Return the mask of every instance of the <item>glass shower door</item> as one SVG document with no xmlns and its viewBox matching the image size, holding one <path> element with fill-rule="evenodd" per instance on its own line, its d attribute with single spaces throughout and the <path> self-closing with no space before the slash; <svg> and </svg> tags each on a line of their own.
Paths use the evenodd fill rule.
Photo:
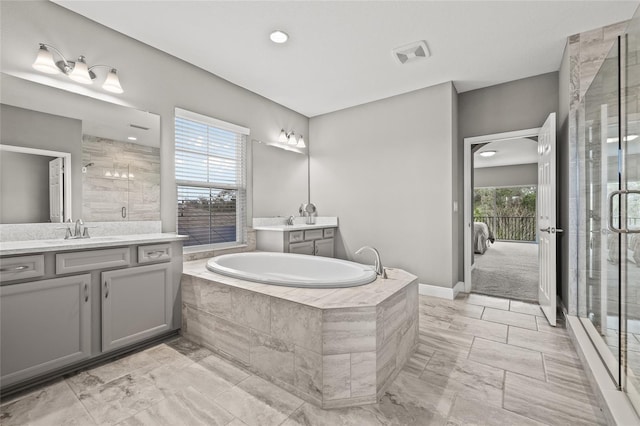
<svg viewBox="0 0 640 426">
<path fill-rule="evenodd" d="M 619 253 L 620 235 L 610 231 L 608 224 L 609 218 L 609 196 L 620 189 L 619 153 L 618 146 L 620 131 L 619 84 L 620 86 L 618 44 L 616 43 L 606 59 L 584 97 L 584 123 L 582 160 L 584 177 L 582 192 L 584 196 L 581 212 L 584 216 L 581 220 L 585 225 L 585 236 L 580 249 L 584 252 L 585 265 L 583 301 L 580 314 L 586 329 L 599 352 L 616 384 L 620 386 L 623 373 L 621 366 L 621 348 L 622 333 L 620 288 Z"/>
<path fill-rule="evenodd" d="M 625 330 L 626 328 L 625 354 L 623 358 L 625 362 L 622 387 L 627 393 L 636 410 L 640 413 L 640 107 L 640 65 L 638 61 L 640 53 L 640 16 L 635 16 L 630 23 L 623 43 L 624 47 L 621 62 L 623 122 L 622 129 L 623 137 L 619 145 L 621 176 L 620 195 L 613 199 L 614 209 L 618 208 L 619 216 L 616 221 L 622 232 L 620 236 L 620 269 L 624 307 L 626 313 Z"/>
<path fill-rule="evenodd" d="M 640 414 L 640 16 L 638 11 L 624 33 L 615 43 L 585 94 L 578 123 L 580 130 L 579 153 L 580 210 L 579 277 L 578 312 L 581 321 L 618 387 L 627 394 L 635 408 Z"/>
</svg>

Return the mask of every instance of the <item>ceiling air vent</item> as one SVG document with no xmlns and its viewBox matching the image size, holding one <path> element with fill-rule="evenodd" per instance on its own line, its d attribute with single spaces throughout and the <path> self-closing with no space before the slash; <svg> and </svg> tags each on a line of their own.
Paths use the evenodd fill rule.
<svg viewBox="0 0 640 426">
<path fill-rule="evenodd" d="M 428 58 L 431 55 L 425 41 L 419 41 L 406 45 L 397 48 L 392 51 L 394 57 L 400 64 L 404 64 Z"/>
</svg>

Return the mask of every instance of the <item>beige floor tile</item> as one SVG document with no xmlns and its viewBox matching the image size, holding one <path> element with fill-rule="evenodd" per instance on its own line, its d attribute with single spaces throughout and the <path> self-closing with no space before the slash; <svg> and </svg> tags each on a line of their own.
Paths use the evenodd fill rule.
<svg viewBox="0 0 640 426">
<path fill-rule="evenodd" d="M 464 317 L 458 317 L 453 319 L 449 328 L 448 331 L 453 332 L 458 332 L 504 343 L 506 343 L 508 326 L 506 325 L 483 320 Z"/>
<path fill-rule="evenodd" d="M 518 373 L 540 380 L 545 380 L 545 374 L 542 356 L 540 352 L 529 350 L 506 344 L 491 341 L 480 338 L 475 338 L 470 352 L 469 359 L 483 364 Z"/>
<path fill-rule="evenodd" d="M 482 318 L 484 320 L 517 327 L 525 328 L 537 331 L 536 316 L 514 312 L 491 308 L 485 308 Z"/>
<path fill-rule="evenodd" d="M 230 412 L 249 426 L 260 426 L 279 425 L 291 414 L 302 405 L 304 401 L 263 379 L 256 376 L 251 376 L 215 399 L 216 403 Z"/>
<path fill-rule="evenodd" d="M 479 363 L 468 359 L 464 355 L 454 359 L 451 355 L 441 352 L 436 352 L 431 358 L 420 377 L 423 380 L 430 384 L 456 393 L 468 399 L 479 400 L 500 408 L 502 404 L 502 393 L 504 377 L 504 370 Z"/>
<path fill-rule="evenodd" d="M 199 392 L 191 387 L 187 387 L 147 409 L 140 412 L 122 422 L 117 426 L 177 426 L 181 425 L 198 426 L 227 426 L 234 418 L 234 416 L 215 403 L 205 397 Z"/>
<path fill-rule="evenodd" d="M 507 372 L 505 381 L 504 402 L 504 408 L 524 416 L 549 424 L 584 425 L 606 424 L 600 410 L 592 403 L 587 403 L 577 398 L 569 389 L 520 375 Z"/>
<path fill-rule="evenodd" d="M 509 330 L 507 343 L 511 345 L 538 351 L 548 354 L 561 355 L 573 357 L 577 356 L 572 343 L 568 336 L 564 336 L 556 334 L 535 331 L 517 327 L 510 326 Z"/>
<path fill-rule="evenodd" d="M 0 409 L 0 423 L 4 426 L 32 425 L 36 426 L 67 425 L 87 426 L 96 424 L 88 413 L 64 380 L 60 380 L 52 384 L 47 385 L 36 391 L 28 394 L 23 397 L 4 404 Z"/>
<path fill-rule="evenodd" d="M 482 306 L 496 309 L 509 310 L 509 300 L 495 297 L 471 293 L 465 297 L 454 300 L 459 303 L 464 303 L 474 305 L 478 305 Z"/>
<path fill-rule="evenodd" d="M 448 419 L 447 426 L 457 426 L 480 425 L 493 426 L 497 425 L 530 426 L 541 426 L 544 424 L 528 418 L 498 407 L 489 406 L 475 399 L 467 399 L 459 395 L 455 401 Z"/>
<path fill-rule="evenodd" d="M 459 332 L 452 332 L 448 330 L 422 329 L 419 333 L 419 341 L 421 350 L 425 353 L 432 353 L 437 350 L 453 354 L 453 355 L 468 354 L 470 348 L 473 341 L 473 336 L 464 334 Z"/>
<path fill-rule="evenodd" d="M 512 300 L 510 302 L 510 311 L 515 312 L 538 316 L 544 316 L 544 315 L 539 305 L 534 303 L 530 303 Z"/>
</svg>

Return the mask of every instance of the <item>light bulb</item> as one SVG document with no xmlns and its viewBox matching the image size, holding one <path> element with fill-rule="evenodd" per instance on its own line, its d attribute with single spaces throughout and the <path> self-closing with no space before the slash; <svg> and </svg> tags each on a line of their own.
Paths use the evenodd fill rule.
<svg viewBox="0 0 640 426">
<path fill-rule="evenodd" d="M 113 175 L 114 177 L 119 178 L 120 176 L 119 172 L 117 171 L 115 171 Z"/>
<path fill-rule="evenodd" d="M 295 136 L 294 132 L 291 132 L 288 137 L 287 142 L 290 145 L 297 145 L 298 142 Z"/>
<path fill-rule="evenodd" d="M 110 171 L 108 169 L 105 173 L 105 177 L 111 177 L 112 175 Z"/>
<path fill-rule="evenodd" d="M 275 30 L 270 34 L 270 38 L 272 42 L 279 44 L 285 43 L 288 39 L 289 38 L 288 34 L 280 30 Z"/>
<path fill-rule="evenodd" d="M 304 140 L 303 135 L 300 135 L 300 137 L 296 146 L 299 148 L 306 148 L 306 145 Z"/>
<path fill-rule="evenodd" d="M 84 56 L 80 56 L 74 65 L 73 69 L 68 77 L 77 82 L 84 84 L 92 84 L 92 80 L 89 74 L 88 68 Z"/>
<path fill-rule="evenodd" d="M 287 135 L 283 128 L 280 133 L 278 141 L 281 143 L 286 143 L 287 141 Z"/>
<path fill-rule="evenodd" d="M 45 44 L 41 44 L 38 52 L 37 57 L 32 66 L 35 69 L 44 73 L 51 74 L 58 74 L 62 71 L 56 66 L 52 53 L 46 48 Z"/>
<path fill-rule="evenodd" d="M 106 79 L 102 87 L 103 89 L 113 93 L 117 93 L 120 94 L 124 92 L 120 84 L 116 69 L 112 69 L 107 75 Z"/>
</svg>

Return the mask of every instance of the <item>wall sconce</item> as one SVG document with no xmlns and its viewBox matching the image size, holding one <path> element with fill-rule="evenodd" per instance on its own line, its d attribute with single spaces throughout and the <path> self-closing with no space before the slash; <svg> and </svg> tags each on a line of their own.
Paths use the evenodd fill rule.
<svg viewBox="0 0 640 426">
<path fill-rule="evenodd" d="M 282 129 L 279 137 L 278 142 L 289 145 L 294 146 L 298 148 L 306 148 L 306 144 L 302 135 L 297 139 L 293 131 L 287 132 L 283 129 Z"/>
<path fill-rule="evenodd" d="M 51 45 L 40 43 L 37 57 L 33 64 L 33 68 L 44 73 L 51 74 L 58 74 L 61 72 L 65 74 L 71 79 L 82 84 L 92 84 L 96 76 L 93 70 L 100 67 L 108 68 L 109 71 L 102 86 L 103 89 L 113 93 L 122 94 L 123 90 L 120 84 L 116 69 L 107 65 L 95 65 L 88 67 L 84 56 L 80 55 L 76 61 L 68 61 L 60 51 Z M 55 62 L 52 53 L 48 50 L 50 49 L 61 57 L 60 61 Z"/>
</svg>

